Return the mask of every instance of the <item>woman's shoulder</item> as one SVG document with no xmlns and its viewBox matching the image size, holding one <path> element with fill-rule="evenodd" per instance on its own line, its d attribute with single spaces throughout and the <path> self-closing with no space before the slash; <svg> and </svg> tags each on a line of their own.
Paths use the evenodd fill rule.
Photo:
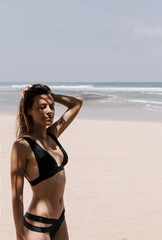
<svg viewBox="0 0 162 240">
<path fill-rule="evenodd" d="M 16 140 L 13 144 L 11 154 L 11 166 L 12 172 L 16 171 L 19 175 L 20 172 L 24 173 L 27 160 L 28 160 L 29 150 L 27 149 L 29 149 L 23 138 L 20 138 Z"/>
<path fill-rule="evenodd" d="M 22 153 L 20 152 L 24 153 L 29 149 L 29 145 L 26 140 L 22 137 L 21 136 L 18 140 L 17 138 L 13 144 L 12 148 L 18 152 L 19 152 Z"/>
</svg>

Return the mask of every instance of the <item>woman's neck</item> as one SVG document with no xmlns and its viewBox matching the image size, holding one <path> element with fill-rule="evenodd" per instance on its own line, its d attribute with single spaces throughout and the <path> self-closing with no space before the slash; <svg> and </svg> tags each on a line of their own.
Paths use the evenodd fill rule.
<svg viewBox="0 0 162 240">
<path fill-rule="evenodd" d="M 31 134 L 34 138 L 42 140 L 47 138 L 47 135 L 46 126 L 42 126 L 37 125 L 33 126 L 33 130 Z"/>
</svg>

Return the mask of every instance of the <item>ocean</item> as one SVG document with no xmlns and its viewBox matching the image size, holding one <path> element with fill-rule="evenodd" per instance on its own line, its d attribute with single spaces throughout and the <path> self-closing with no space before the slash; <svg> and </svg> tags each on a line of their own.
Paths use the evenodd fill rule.
<svg viewBox="0 0 162 240">
<path fill-rule="evenodd" d="M 124 119 L 139 119 L 158 120 L 162 120 L 162 82 L 149 83 L 145 82 L 141 83 L 137 82 L 136 83 L 132 82 L 128 83 L 124 82 L 117 82 L 113 83 L 109 82 L 48 82 L 44 83 L 49 86 L 54 93 L 82 97 L 84 101 L 83 106 L 78 116 L 78 117 L 97 118 Z M 22 82 L 12 83 L 0 82 L 0 112 L 3 114 L 17 114 L 17 107 L 21 96 L 22 90 L 25 86 L 34 84 L 33 82 L 27 83 Z M 60 115 L 64 111 L 64 107 L 63 107 L 58 104 L 56 106 L 56 115 Z"/>
</svg>

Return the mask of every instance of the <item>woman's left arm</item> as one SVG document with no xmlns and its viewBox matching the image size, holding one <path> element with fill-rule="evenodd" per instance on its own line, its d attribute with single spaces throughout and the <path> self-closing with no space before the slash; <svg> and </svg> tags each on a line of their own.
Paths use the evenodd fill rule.
<svg viewBox="0 0 162 240">
<path fill-rule="evenodd" d="M 53 134 L 57 137 L 59 137 L 63 131 L 67 128 L 70 123 L 71 123 L 78 113 L 82 105 L 83 101 L 81 98 L 69 96 L 62 95 L 56 94 L 52 94 L 52 96 L 54 100 L 54 102 L 56 102 L 65 106 L 68 108 L 66 112 L 55 122 L 49 127 L 48 128 L 48 132 L 52 133 Z"/>
</svg>

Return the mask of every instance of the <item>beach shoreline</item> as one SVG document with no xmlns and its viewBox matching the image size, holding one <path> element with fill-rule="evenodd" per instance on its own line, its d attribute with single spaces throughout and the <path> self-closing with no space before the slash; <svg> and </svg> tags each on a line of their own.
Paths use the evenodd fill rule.
<svg viewBox="0 0 162 240">
<path fill-rule="evenodd" d="M 79 117 L 88 118 L 92 118 L 130 119 L 144 119 L 149 120 L 155 119 L 162 120 L 162 103 L 161 99 L 162 91 L 162 83 L 154 82 L 133 83 L 131 82 L 127 83 L 123 83 L 89 82 L 79 82 L 75 83 L 69 82 L 48 82 L 47 85 L 50 86 L 52 92 L 59 94 L 71 96 L 81 97 L 83 100 L 83 105 L 79 114 Z M 18 106 L 22 91 L 25 86 L 34 84 L 34 82 L 27 83 L 23 82 L 12 83 L 0 82 L 0 103 L 1 101 L 0 111 L 2 114 L 6 114 L 9 112 L 15 114 L 17 111 L 17 106 Z M 64 107 L 56 103 L 56 115 L 60 115 L 65 109 Z"/>
</svg>

